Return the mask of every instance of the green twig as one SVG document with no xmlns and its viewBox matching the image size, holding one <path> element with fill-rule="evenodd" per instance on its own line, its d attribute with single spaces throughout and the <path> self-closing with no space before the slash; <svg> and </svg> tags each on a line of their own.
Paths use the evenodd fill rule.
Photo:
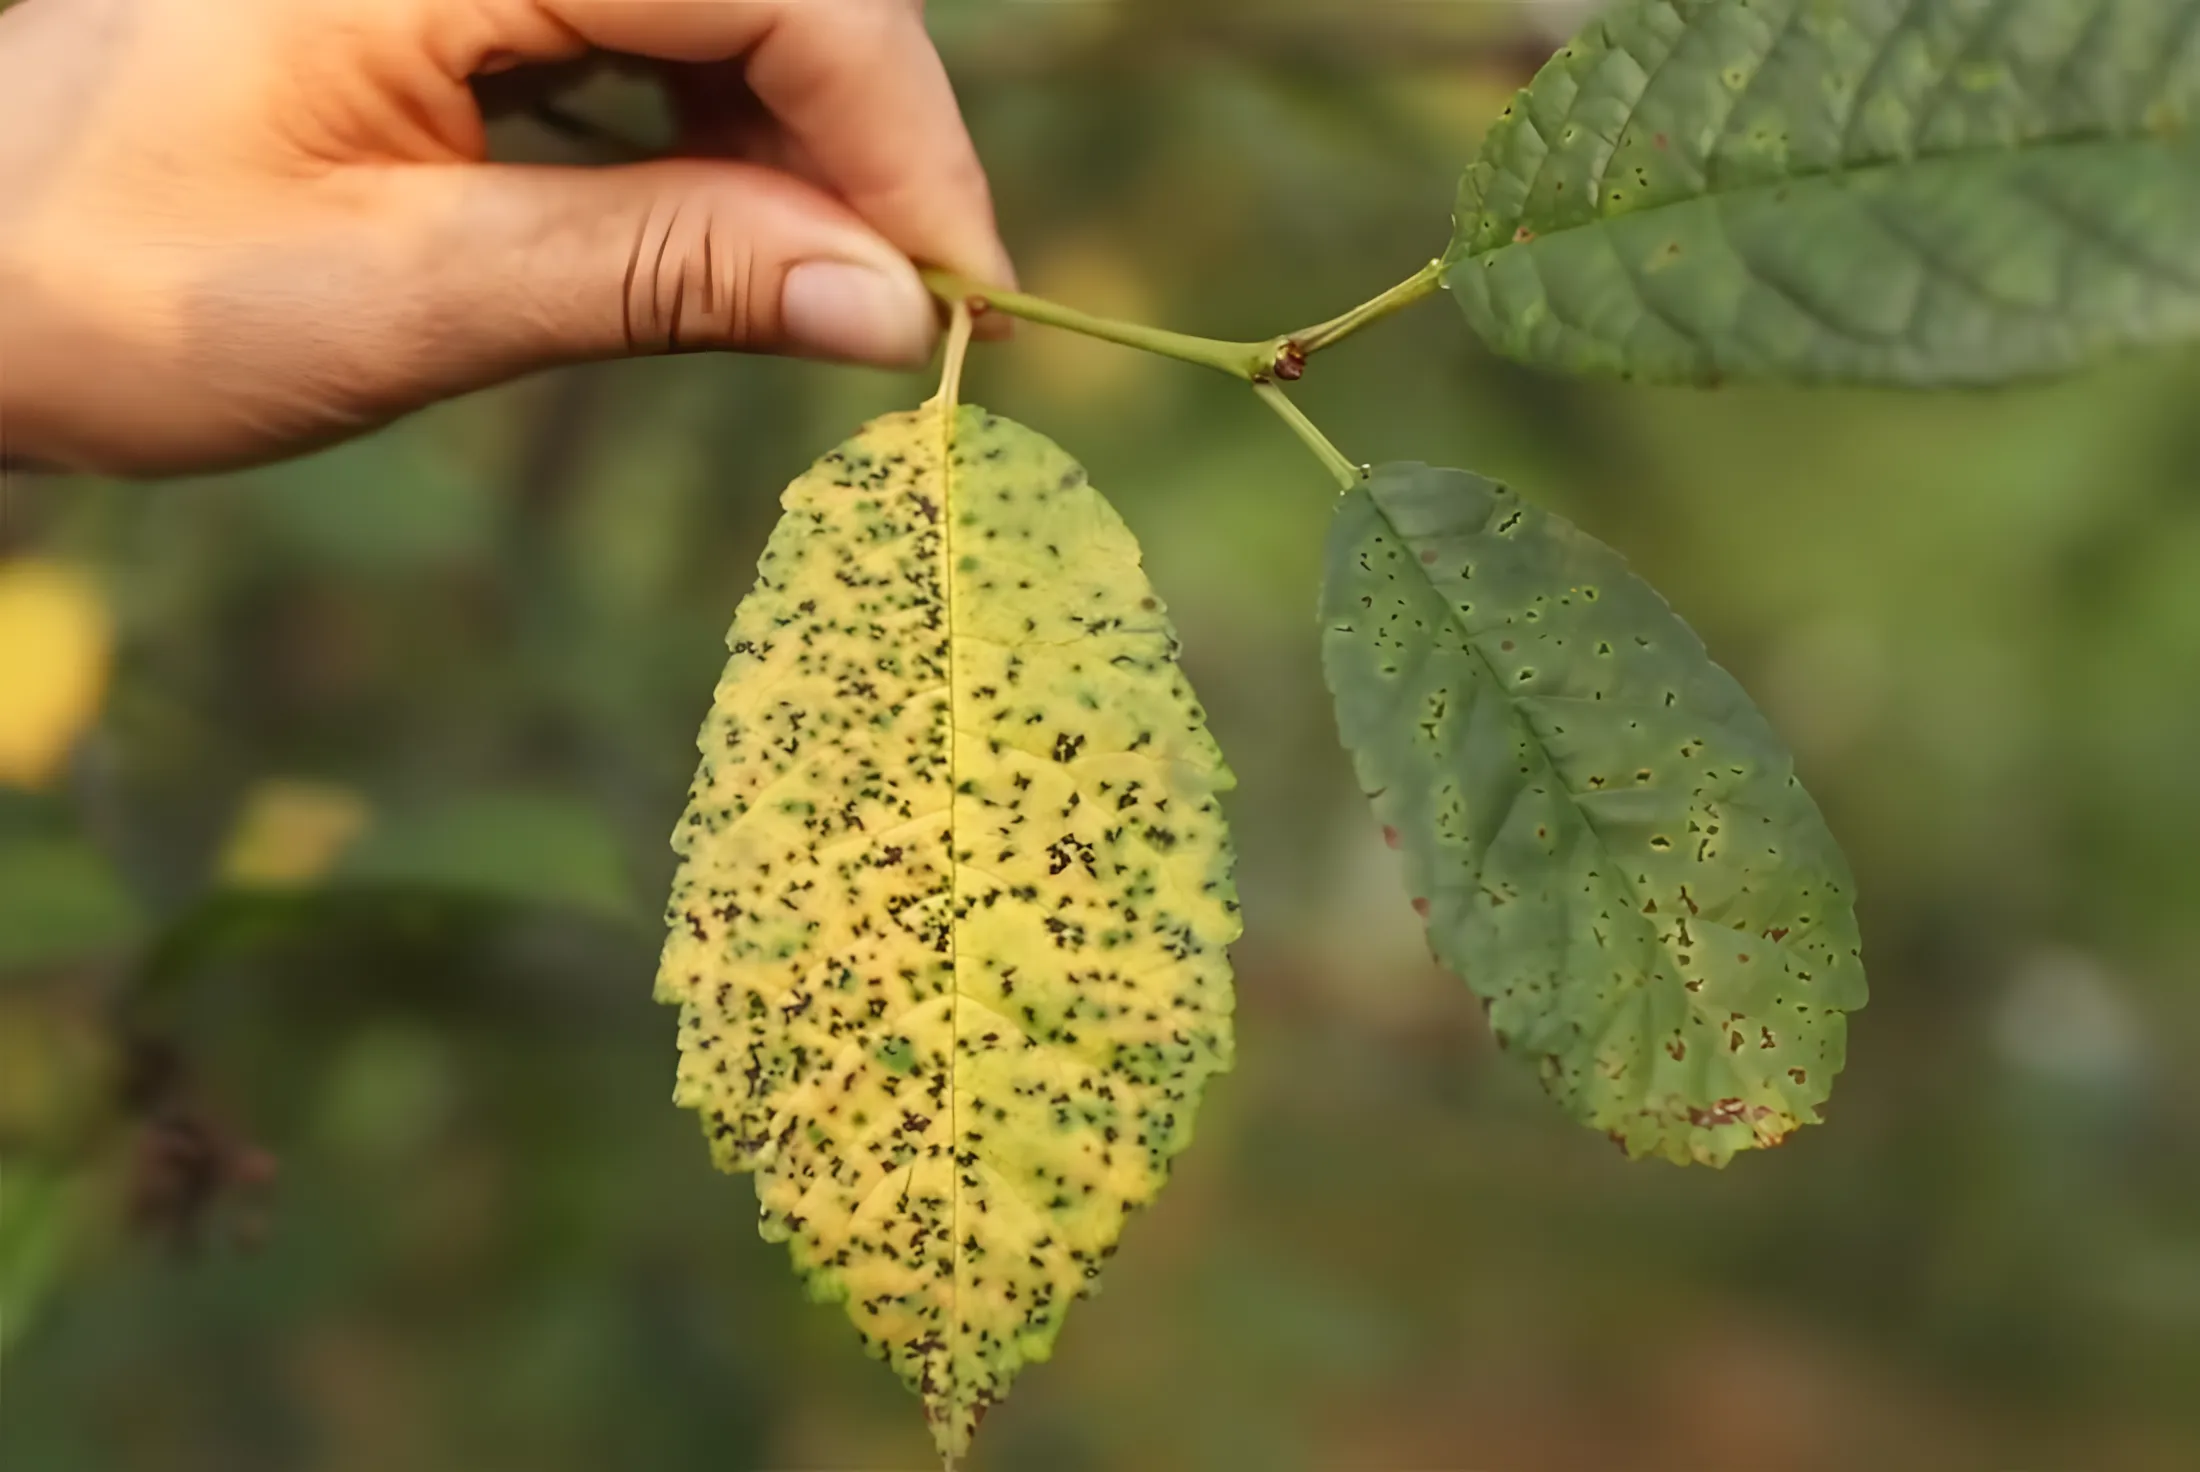
<svg viewBox="0 0 2200 1472">
<path fill-rule="evenodd" d="M 1329 321 L 1260 343 L 1209 339 L 1102 317 L 1029 294 L 984 286 L 948 271 L 929 269 L 922 273 L 927 286 L 946 303 L 961 302 L 1204 366 L 1255 385 L 1301 377 L 1308 356 L 1442 289 L 1443 261 L 1437 258 L 1399 285 Z"/>
<path fill-rule="evenodd" d="M 1344 490 L 1351 490 L 1365 478 L 1366 471 L 1345 457 L 1275 383 L 1268 381 L 1254 383 L 1254 390 L 1293 430 L 1335 476 Z"/>
<path fill-rule="evenodd" d="M 981 285 L 950 272 L 928 268 L 921 273 L 929 289 L 955 310 L 959 330 L 951 357 L 966 339 L 968 315 L 982 308 L 1209 367 L 1245 381 L 1284 420 L 1347 490 L 1360 483 L 1366 472 L 1345 457 L 1277 385 L 1276 377 L 1296 377 L 1304 357 L 1296 337 L 1265 343 L 1242 343 L 1203 338 L 1096 316 L 1029 294 Z M 1309 334 L 1319 347 L 1436 289 L 1440 263 L 1435 263 L 1411 280 Z"/>
<path fill-rule="evenodd" d="M 1262 382 L 1277 370 L 1274 344 L 1226 341 L 1199 337 L 1093 315 L 1029 294 L 984 286 L 950 272 L 928 269 L 922 273 L 927 286 L 945 302 L 957 302 L 1052 326 L 1207 367 L 1248 382 Z"/>
<path fill-rule="evenodd" d="M 1278 355 L 1294 349 L 1300 359 L 1331 345 L 1367 326 L 1429 296 L 1442 288 L 1444 261 L 1439 258 L 1431 261 L 1412 277 L 1365 303 L 1324 323 L 1301 330 L 1277 341 L 1275 347 Z"/>
</svg>

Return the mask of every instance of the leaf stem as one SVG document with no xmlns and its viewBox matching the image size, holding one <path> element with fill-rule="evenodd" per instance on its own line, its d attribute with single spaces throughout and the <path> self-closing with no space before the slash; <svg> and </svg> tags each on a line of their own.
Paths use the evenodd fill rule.
<svg viewBox="0 0 2200 1472">
<path fill-rule="evenodd" d="M 972 313 L 966 301 L 959 300 L 951 304 L 951 321 L 947 340 L 940 388 L 931 401 L 940 405 L 951 419 L 959 404 L 960 386 L 973 329 Z"/>
<path fill-rule="evenodd" d="M 950 272 L 928 268 L 922 274 L 926 284 L 941 300 L 994 311 L 1207 367 L 1245 381 L 1259 383 L 1277 369 L 1274 343 L 1235 342 L 1199 337 L 1093 315 L 1026 293 L 984 286 Z"/>
<path fill-rule="evenodd" d="M 1299 331 L 1277 341 L 1278 353 L 1295 348 L 1301 359 L 1333 344 L 1369 325 L 1423 299 L 1441 289 L 1444 266 L 1442 258 L 1432 260 L 1411 277 L 1367 302 L 1323 323 Z"/>
<path fill-rule="evenodd" d="M 1345 457 L 1282 390 L 1278 385 L 1268 380 L 1254 383 L 1254 391 L 1274 410 L 1335 476 L 1344 490 L 1351 490 L 1365 478 L 1366 471 Z"/>
</svg>

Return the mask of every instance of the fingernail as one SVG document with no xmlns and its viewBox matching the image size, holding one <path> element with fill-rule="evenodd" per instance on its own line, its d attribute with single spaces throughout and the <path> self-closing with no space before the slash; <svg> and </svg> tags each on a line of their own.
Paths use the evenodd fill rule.
<svg viewBox="0 0 2200 1472">
<path fill-rule="evenodd" d="M 790 269 L 782 286 L 781 316 L 784 335 L 794 349 L 815 356 L 888 366 L 915 366 L 928 358 L 937 324 L 930 299 L 912 272 L 905 283 L 869 267 L 838 261 L 810 261 Z"/>
</svg>

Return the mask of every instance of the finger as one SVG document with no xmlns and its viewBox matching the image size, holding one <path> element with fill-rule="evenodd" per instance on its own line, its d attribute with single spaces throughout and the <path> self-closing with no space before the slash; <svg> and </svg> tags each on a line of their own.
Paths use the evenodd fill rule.
<svg viewBox="0 0 2200 1472">
<path fill-rule="evenodd" d="M 392 170 L 381 181 L 380 214 L 414 259 L 389 264 L 396 299 L 381 309 L 394 336 L 398 395 L 425 400 L 557 362 L 696 349 L 738 349 L 905 367 L 925 361 L 938 331 L 931 299 L 907 260 L 836 199 L 783 173 L 743 163 L 668 160 L 607 169 L 473 166 Z"/>
<path fill-rule="evenodd" d="M 828 174 L 749 89 L 739 63 L 685 64 L 667 63 L 662 73 L 677 128 L 678 150 L 682 155 L 738 159 L 782 170 L 830 192 L 834 186 Z"/>
<path fill-rule="evenodd" d="M 678 151 L 682 155 L 739 159 L 781 170 L 829 190 L 833 187 L 830 175 L 748 87 L 739 63 L 666 63 L 664 81 L 678 127 Z M 1012 335 L 1013 320 L 997 312 L 978 317 L 975 331 L 981 339 L 1002 340 Z"/>
<path fill-rule="evenodd" d="M 746 83 L 817 167 L 833 191 L 905 254 L 994 284 L 1013 285 L 1013 270 L 998 235 L 988 188 L 947 77 L 916 7 L 899 0 L 538 0 L 544 11 L 592 45 L 671 61 L 708 62 L 746 56 Z"/>
</svg>

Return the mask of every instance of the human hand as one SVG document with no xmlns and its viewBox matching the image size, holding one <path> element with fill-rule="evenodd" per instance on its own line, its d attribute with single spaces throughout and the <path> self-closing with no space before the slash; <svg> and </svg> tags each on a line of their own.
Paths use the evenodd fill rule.
<svg viewBox="0 0 2200 1472">
<path fill-rule="evenodd" d="M 1010 285 L 985 181 L 915 0 L 27 0 L 0 15 L 0 450 L 36 461 L 127 474 L 178 473 L 263 461 L 352 435 L 431 402 L 554 363 L 684 349 L 745 349 L 896 365 L 921 363 L 936 336 L 936 314 L 909 258 Z M 683 127 L 678 158 L 600 169 L 490 164 L 470 78 L 601 50 L 664 62 Z"/>
</svg>

